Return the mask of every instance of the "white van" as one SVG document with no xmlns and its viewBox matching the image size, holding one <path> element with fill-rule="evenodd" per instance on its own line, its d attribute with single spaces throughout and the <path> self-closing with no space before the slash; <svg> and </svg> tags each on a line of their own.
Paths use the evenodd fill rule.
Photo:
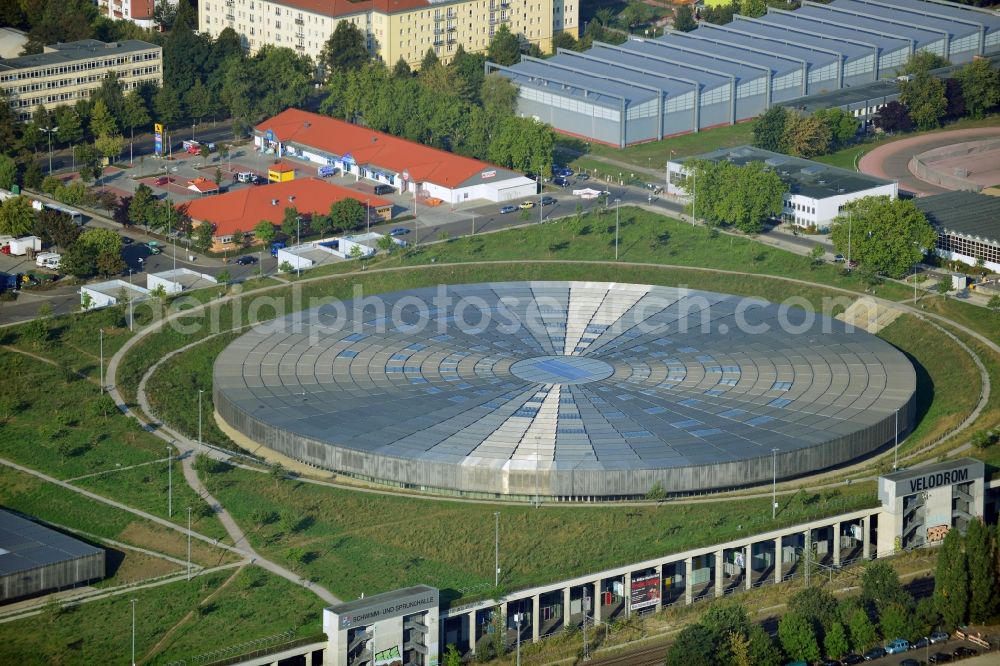
<svg viewBox="0 0 1000 666">
<path fill-rule="evenodd" d="M 61 255 L 57 253 L 47 252 L 37 254 L 36 259 L 36 266 L 49 269 L 56 270 L 60 267 Z"/>
</svg>

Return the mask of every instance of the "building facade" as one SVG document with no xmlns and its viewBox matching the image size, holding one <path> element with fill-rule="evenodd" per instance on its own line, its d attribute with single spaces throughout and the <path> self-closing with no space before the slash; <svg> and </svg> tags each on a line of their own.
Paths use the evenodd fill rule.
<svg viewBox="0 0 1000 666">
<path fill-rule="evenodd" d="M 753 119 L 774 105 L 809 96 L 848 90 L 886 78 L 894 79 L 900 68 L 916 50 L 937 53 L 960 65 L 976 56 L 1000 53 L 1000 15 L 933 0 L 835 0 L 827 5 L 805 1 L 796 12 L 770 8 L 762 18 L 737 17 L 731 23 L 720 26 L 704 23 L 689 33 L 669 31 L 655 40 L 633 37 L 619 46 L 597 43 L 584 53 L 562 50 L 550 59 L 524 58 L 510 68 L 490 63 L 487 70 L 498 71 L 519 86 L 518 113 L 549 124 L 560 133 L 618 147 Z M 872 108 L 884 104 L 882 93 L 866 104 L 848 109 L 857 117 L 867 119 Z"/>
<path fill-rule="evenodd" d="M 100 11 L 113 20 L 125 20 L 130 21 L 144 28 L 157 28 L 157 23 L 154 18 L 154 10 L 158 0 L 95 0 Z M 177 0 L 166 0 L 169 5 L 177 6 Z"/>
<path fill-rule="evenodd" d="M 725 160 L 738 165 L 744 165 L 751 162 L 761 162 L 778 173 L 788 188 L 783 199 L 782 221 L 801 227 L 826 230 L 847 203 L 868 196 L 887 196 L 894 199 L 898 197 L 898 186 L 896 182 L 803 159 L 748 146 L 721 149 L 691 158 L 716 162 Z M 690 195 L 689 186 L 697 186 L 688 176 L 684 162 L 679 160 L 668 162 L 667 192 L 671 194 L 685 196 Z"/>
<path fill-rule="evenodd" d="M 215 38 L 224 28 L 233 28 L 251 53 L 266 45 L 287 47 L 318 61 L 326 42 L 341 21 L 351 22 L 366 36 L 368 49 L 372 56 L 391 66 L 401 58 L 415 69 L 430 49 L 443 61 L 448 62 L 460 44 L 467 52 L 485 51 L 496 30 L 502 25 L 545 51 L 551 49 L 551 39 L 554 33 L 564 31 L 576 36 L 578 32 L 578 0 L 456 0 L 436 2 L 429 0 L 333 0 L 326 2 L 311 0 L 205 0 L 199 6 L 199 29 Z"/>
<path fill-rule="evenodd" d="M 957 191 L 924 197 L 919 197 L 913 201 L 925 214 L 938 233 L 936 252 L 942 258 L 976 266 L 982 261 L 983 268 L 994 273 L 1000 273 L 1000 198 L 974 192 Z"/>
<path fill-rule="evenodd" d="M 29 120 L 33 112 L 40 106 L 50 110 L 61 105 L 71 105 L 81 99 L 89 99 L 111 72 L 116 72 L 125 92 L 147 82 L 161 86 L 163 78 L 162 48 L 151 43 L 135 40 L 107 43 L 95 39 L 48 46 L 42 54 L 0 60 L 0 88 L 21 121 Z"/>
</svg>

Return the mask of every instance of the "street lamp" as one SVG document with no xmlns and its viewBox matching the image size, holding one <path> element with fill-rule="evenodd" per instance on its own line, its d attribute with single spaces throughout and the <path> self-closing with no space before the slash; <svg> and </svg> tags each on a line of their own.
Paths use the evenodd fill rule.
<svg viewBox="0 0 1000 666">
<path fill-rule="evenodd" d="M 776 519 L 776 510 L 777 506 L 776 497 L 776 454 L 779 450 L 776 448 L 772 448 L 772 520 Z"/>
<path fill-rule="evenodd" d="M 58 131 L 58 125 L 57 127 L 43 128 L 39 128 L 41 132 L 45 132 L 48 136 L 48 143 L 49 151 L 48 161 L 49 163 L 48 172 L 51 176 L 52 170 L 52 154 L 51 139 L 52 133 Z"/>
<path fill-rule="evenodd" d="M 132 651 L 131 666 L 136 666 L 135 657 L 135 617 L 136 619 L 135 610 L 135 606 L 137 602 L 137 599 L 133 598 L 130 601 L 131 605 L 132 615 Z"/>
<path fill-rule="evenodd" d="M 133 298 L 132 289 L 131 291 L 132 283 L 132 277 L 133 269 L 129 268 L 129 280 L 130 288 L 128 296 L 129 312 L 129 325 L 130 331 L 134 331 L 134 321 Z"/>
<path fill-rule="evenodd" d="M 105 387 L 104 381 L 103 342 L 103 327 L 99 331 L 100 365 L 99 363 L 100 379 L 100 390 L 103 395 Z"/>
<path fill-rule="evenodd" d="M 198 438 L 199 448 L 203 448 L 202 429 L 202 420 L 203 416 L 202 403 L 202 397 L 205 390 L 199 389 L 198 396 L 199 403 L 198 404 L 198 413 L 199 417 L 198 422 Z"/>
<path fill-rule="evenodd" d="M 187 510 L 188 516 L 187 549 L 187 580 L 190 580 L 191 576 L 191 517 L 192 507 L 188 505 Z"/>
<path fill-rule="evenodd" d="M 898 466 L 898 457 L 899 435 L 899 412 L 898 407 L 895 411 L 895 425 L 894 448 L 893 470 L 896 471 Z"/>
<path fill-rule="evenodd" d="M 615 261 L 617 261 L 619 257 L 619 218 L 620 198 L 615 198 L 616 208 L 616 215 L 615 238 Z"/>
<path fill-rule="evenodd" d="M 499 512 L 494 512 L 495 522 L 495 586 L 499 586 L 499 575 L 500 571 L 499 562 Z"/>
<path fill-rule="evenodd" d="M 168 518 L 172 516 L 172 449 L 170 445 L 167 445 L 168 463 Z"/>
<path fill-rule="evenodd" d="M 370 232 L 370 199 L 366 199 L 365 203 L 366 205 L 366 234 Z"/>
<path fill-rule="evenodd" d="M 296 246 L 301 245 L 301 215 L 296 216 L 297 228 L 297 239 Z M 297 260 L 296 264 L 297 276 L 300 277 L 301 275 L 301 262 Z"/>
</svg>

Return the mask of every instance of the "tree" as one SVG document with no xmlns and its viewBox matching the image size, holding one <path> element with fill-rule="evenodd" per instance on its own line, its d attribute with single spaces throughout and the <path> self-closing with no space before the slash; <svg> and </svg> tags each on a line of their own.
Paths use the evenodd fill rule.
<svg viewBox="0 0 1000 666">
<path fill-rule="evenodd" d="M 731 663 L 735 666 L 753 666 L 753 662 L 751 661 L 749 640 L 743 635 L 736 632 L 732 632 L 727 637 L 728 651 L 731 656 L 729 663 Z"/>
<path fill-rule="evenodd" d="M 932 70 L 940 68 L 948 65 L 948 61 L 943 57 L 930 51 L 920 50 L 913 53 L 899 71 L 901 75 L 911 75 L 911 76 L 928 74 Z"/>
<path fill-rule="evenodd" d="M 40 165 L 36 161 L 32 160 L 26 166 L 23 177 L 23 182 L 26 187 L 32 189 L 38 189 L 43 179 L 43 173 Z"/>
<path fill-rule="evenodd" d="M 324 46 L 320 58 L 320 62 L 328 79 L 334 72 L 358 69 L 369 61 L 370 57 L 365 36 L 354 24 L 348 21 L 340 21 Z"/>
<path fill-rule="evenodd" d="M 966 109 L 961 83 L 955 78 L 950 77 L 945 80 L 945 94 L 947 101 L 946 117 L 957 119 L 965 115 Z"/>
<path fill-rule="evenodd" d="M 510 66 L 520 62 L 520 41 L 517 36 L 510 32 L 506 24 L 501 24 L 491 40 L 487 51 L 488 59 L 497 64 L 505 66 Z"/>
<path fill-rule="evenodd" d="M 66 106 L 59 106 L 55 112 L 55 118 L 58 129 L 56 133 L 57 140 L 67 146 L 75 144 L 83 140 L 84 136 L 83 124 L 79 115 L 74 108 Z"/>
<path fill-rule="evenodd" d="M 276 233 L 273 223 L 267 220 L 262 220 L 256 224 L 253 230 L 254 237 L 266 245 L 273 241 Z"/>
<path fill-rule="evenodd" d="M 400 56 L 393 68 L 392 73 L 392 78 L 405 79 L 412 76 L 412 70 L 407 61 L 401 56 Z"/>
<path fill-rule="evenodd" d="M 814 115 L 809 116 L 796 113 L 792 113 L 787 116 L 784 132 L 783 145 L 788 154 L 804 157 L 811 157 L 829 152 L 832 137 L 831 130 L 821 117 Z"/>
<path fill-rule="evenodd" d="M 377 245 L 378 249 L 388 254 L 392 254 L 396 247 L 396 244 L 393 238 L 386 233 L 379 238 Z"/>
<path fill-rule="evenodd" d="M 964 105 L 969 115 L 975 118 L 982 118 L 985 112 L 1000 103 L 1000 72 L 993 68 L 989 60 L 983 58 L 976 59 L 960 68 L 955 74 L 955 78 L 960 82 Z"/>
<path fill-rule="evenodd" d="M 675 7 L 673 22 L 673 28 L 678 31 L 683 32 L 689 32 L 694 30 L 699 26 L 694 19 L 693 12 L 690 5 L 680 5 Z M 779 107 L 771 107 L 774 108 L 781 108 Z"/>
<path fill-rule="evenodd" d="M 903 276 L 935 246 L 937 235 L 922 212 L 910 200 L 893 200 L 886 196 L 863 198 L 850 203 L 845 207 L 850 220 L 845 216 L 836 217 L 831 229 L 831 238 L 838 252 L 845 255 L 850 242 L 852 258 L 876 273 L 898 278 Z"/>
<path fill-rule="evenodd" d="M 878 637 L 875 628 L 868 615 L 863 608 L 856 608 L 850 617 L 849 622 L 849 631 L 852 643 L 855 651 L 861 653 L 866 651 L 876 644 Z"/>
<path fill-rule="evenodd" d="M 424 74 L 427 70 L 439 65 L 440 61 L 433 48 L 428 48 L 421 61 L 420 66 L 421 74 Z"/>
<path fill-rule="evenodd" d="M 460 653 L 454 644 L 448 644 L 445 651 L 442 666 L 462 666 L 462 658 Z"/>
<path fill-rule="evenodd" d="M 780 651 L 770 636 L 760 624 L 755 623 L 751 625 L 748 638 L 749 642 L 749 654 L 751 663 L 755 666 L 780 666 L 784 663 Z"/>
<path fill-rule="evenodd" d="M 548 126 L 533 119 L 510 116 L 502 121 L 499 131 L 489 148 L 488 158 L 492 161 L 519 171 L 536 171 L 550 169 L 555 145 L 554 137 Z"/>
<path fill-rule="evenodd" d="M 874 126 L 883 131 L 888 133 L 909 131 L 912 127 L 912 120 L 910 116 L 909 109 L 899 101 L 893 100 L 882 107 L 875 116 L 873 120 Z"/>
<path fill-rule="evenodd" d="M 4 155 L 0 155 L 0 188 L 11 190 L 17 179 L 17 165 L 13 158 Z"/>
<path fill-rule="evenodd" d="M 34 229 L 34 234 L 50 245 L 65 249 L 72 245 L 80 235 L 80 229 L 67 215 L 50 209 L 46 209 L 38 213 Z"/>
<path fill-rule="evenodd" d="M 285 235 L 289 237 L 297 236 L 299 231 L 300 219 L 300 215 L 296 207 L 293 206 L 284 208 L 281 226 L 281 232 Z"/>
<path fill-rule="evenodd" d="M 93 245 L 82 243 L 73 243 L 62 253 L 60 261 L 60 271 L 78 278 L 84 278 L 92 276 L 97 271 L 97 252 Z"/>
<path fill-rule="evenodd" d="M 120 253 L 102 252 L 98 252 L 96 256 L 95 267 L 97 273 L 106 276 L 119 275 L 127 269 L 127 265 L 123 259 Z"/>
<path fill-rule="evenodd" d="M 875 610 L 879 615 L 892 605 L 899 605 L 908 609 L 913 603 L 912 596 L 902 587 L 896 570 L 888 563 L 880 560 L 867 563 L 861 575 L 861 593 L 860 598 L 862 603 Z"/>
<path fill-rule="evenodd" d="M 95 107 L 97 101 L 103 102 L 105 109 L 118 126 L 121 126 L 121 122 L 123 118 L 125 102 L 121 84 L 119 80 L 116 72 L 113 70 L 103 78 L 100 88 L 92 95 L 92 101 Z"/>
<path fill-rule="evenodd" d="M 882 609 L 879 614 L 879 621 L 882 634 L 886 640 L 893 640 L 897 638 L 913 639 L 915 634 L 912 610 L 908 607 L 897 603 L 892 603 Z"/>
<path fill-rule="evenodd" d="M 945 94 L 945 85 L 943 81 L 929 73 L 924 72 L 915 74 L 908 80 L 899 80 L 900 94 L 900 100 L 909 110 L 909 114 L 918 129 L 925 130 L 932 129 L 938 126 L 941 120 L 947 112 L 948 103 Z"/>
<path fill-rule="evenodd" d="M 173 27 L 177 12 L 176 6 L 167 0 L 157 0 L 154 9 L 153 17 L 155 22 L 165 31 L 170 31 Z"/>
<path fill-rule="evenodd" d="M 824 247 L 818 243 L 810 250 L 808 256 L 813 267 L 814 266 L 822 265 L 825 252 Z"/>
<path fill-rule="evenodd" d="M 718 639 L 717 634 L 701 624 L 691 624 L 681 631 L 674 642 L 668 650 L 666 658 L 666 666 L 720 666 L 716 656 Z"/>
<path fill-rule="evenodd" d="M 554 54 L 558 53 L 559 49 L 576 51 L 579 48 L 577 40 L 569 32 L 561 31 L 553 35 L 551 47 L 553 55 Z"/>
<path fill-rule="evenodd" d="M 330 210 L 330 215 L 334 228 L 340 231 L 346 231 L 355 228 L 362 223 L 365 217 L 365 209 L 363 205 L 355 199 L 348 197 L 332 204 Z"/>
<path fill-rule="evenodd" d="M 99 138 L 113 135 L 117 133 L 117 128 L 115 120 L 102 99 L 97 99 L 92 108 L 90 120 L 90 129 L 91 133 L 95 138 Z"/>
<path fill-rule="evenodd" d="M 207 251 L 212 245 L 212 237 L 214 232 L 211 223 L 203 222 L 194 228 L 193 246 L 201 252 Z"/>
<path fill-rule="evenodd" d="M 150 187 L 144 184 L 140 184 L 137 188 L 132 198 L 129 208 L 129 218 L 133 224 L 145 224 L 148 228 L 153 207 L 157 203 Z"/>
<path fill-rule="evenodd" d="M 287 475 L 287 471 L 281 463 L 275 463 L 271 466 L 269 474 L 277 487 L 279 482 L 286 480 Z"/>
<path fill-rule="evenodd" d="M 739 13 L 744 16 L 753 17 L 760 17 L 767 13 L 767 5 L 765 0 L 739 0 Z"/>
<path fill-rule="evenodd" d="M 194 83 L 185 95 L 185 104 L 187 108 L 188 114 L 195 122 L 200 123 L 201 119 L 209 116 L 214 113 L 214 106 L 210 91 L 204 85 L 200 79 L 195 79 Z"/>
<path fill-rule="evenodd" d="M 809 662 L 818 661 L 821 656 L 815 633 L 812 626 L 808 620 L 795 612 L 788 612 L 779 620 L 778 633 L 779 639 L 786 654 L 793 659 Z"/>
<path fill-rule="evenodd" d="M 166 126 L 171 127 L 181 119 L 181 106 L 178 93 L 170 84 L 164 82 L 163 86 L 159 88 L 153 98 L 153 107 L 155 111 L 157 120 Z"/>
<path fill-rule="evenodd" d="M 821 120 L 827 128 L 831 136 L 830 147 L 842 147 L 851 142 L 857 134 L 859 126 L 859 121 L 851 115 L 839 108 L 829 108 L 816 111 L 813 116 Z"/>
<path fill-rule="evenodd" d="M 933 597 L 943 625 L 949 631 L 964 623 L 967 615 L 969 599 L 968 581 L 969 582 L 966 554 L 962 549 L 962 540 L 959 530 L 952 528 L 947 534 L 939 550 L 936 570 L 934 578 L 934 588 Z"/>
<path fill-rule="evenodd" d="M 9 198 L 0 204 L 0 235 L 7 235 L 17 237 L 28 235 L 35 226 L 35 211 L 32 207 L 29 199 L 23 196 Z"/>
<path fill-rule="evenodd" d="M 750 620 L 746 608 L 738 603 L 717 603 L 710 606 L 699 622 L 716 636 L 721 637 L 729 637 L 734 635 L 746 640 L 750 630 Z M 717 658 L 720 663 L 729 663 L 733 661 L 732 641 L 727 640 L 718 640 Z"/>
<path fill-rule="evenodd" d="M 783 106 L 773 106 L 756 119 L 753 129 L 753 146 L 780 153 L 784 148 L 785 128 L 790 113 Z"/>
<path fill-rule="evenodd" d="M 619 21 L 629 29 L 637 25 L 643 24 L 649 21 L 652 15 L 652 8 L 640 0 L 630 0 L 625 8 L 621 10 L 618 17 Z"/>
<path fill-rule="evenodd" d="M 809 587 L 796 592 L 789 601 L 789 610 L 798 614 L 810 622 L 818 636 L 822 636 L 837 620 L 838 606 L 836 598 L 824 588 L 817 588 Z"/>
<path fill-rule="evenodd" d="M 824 648 L 827 656 L 836 659 L 840 659 L 849 652 L 850 648 L 846 631 L 843 624 L 838 621 L 834 621 L 831 625 L 824 639 Z"/>
<path fill-rule="evenodd" d="M 935 630 L 940 625 L 940 616 L 937 611 L 935 600 L 931 597 L 923 597 L 917 601 L 913 617 L 914 627 L 918 636 L 927 635 Z"/>
<path fill-rule="evenodd" d="M 130 207 L 133 197 L 127 196 L 122 196 L 117 201 L 112 212 L 113 220 L 124 228 L 128 228 L 133 224 L 129 214 Z"/>
<path fill-rule="evenodd" d="M 122 137 L 118 135 L 103 135 L 95 140 L 95 147 L 100 154 L 107 160 L 112 161 L 120 155 L 124 146 L 124 141 Z"/>
<path fill-rule="evenodd" d="M 728 162 L 690 161 L 688 167 L 692 184 L 692 194 L 696 191 L 695 211 L 697 215 L 717 224 L 730 224 L 746 233 L 758 233 L 767 219 L 780 213 L 783 206 L 783 199 L 786 187 L 777 173 L 766 169 L 763 162 L 751 162 L 741 166 Z"/>
<path fill-rule="evenodd" d="M 969 575 L 969 621 L 976 624 L 986 624 L 994 618 L 998 610 L 999 600 L 997 578 L 994 566 L 996 558 L 994 536 L 991 532 L 979 519 L 973 518 L 969 523 L 965 539 L 965 546 Z"/>
</svg>

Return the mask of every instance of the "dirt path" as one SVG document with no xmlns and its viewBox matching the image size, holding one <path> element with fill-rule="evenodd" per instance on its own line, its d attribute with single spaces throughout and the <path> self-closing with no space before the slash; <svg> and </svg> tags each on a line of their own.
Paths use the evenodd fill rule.
<svg viewBox="0 0 1000 666">
<path fill-rule="evenodd" d="M 149 660 L 156 655 L 168 640 L 172 638 L 175 633 L 195 615 L 200 607 L 208 603 L 225 589 L 239 574 L 244 568 L 240 566 L 219 586 L 200 602 L 190 611 L 186 614 L 162 636 L 160 640 L 149 649 L 146 654 L 141 657 L 138 663 L 143 663 Z"/>
</svg>

